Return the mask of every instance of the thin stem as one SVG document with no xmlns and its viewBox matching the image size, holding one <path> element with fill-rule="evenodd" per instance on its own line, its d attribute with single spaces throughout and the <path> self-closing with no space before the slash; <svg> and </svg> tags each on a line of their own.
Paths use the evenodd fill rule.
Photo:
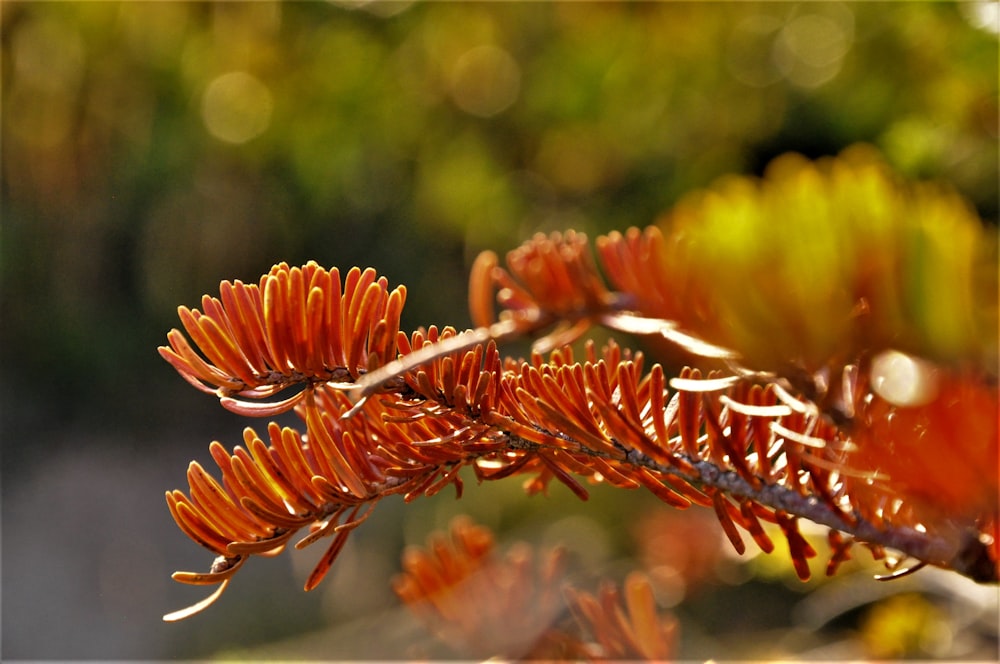
<svg viewBox="0 0 1000 664">
<path fill-rule="evenodd" d="M 964 542 L 903 526 L 887 525 L 879 527 L 855 514 L 853 523 L 848 522 L 836 511 L 817 497 L 804 495 L 788 487 L 764 483 L 757 489 L 736 472 L 724 470 L 709 461 L 695 460 L 683 454 L 678 454 L 697 471 L 699 477 L 693 478 L 674 467 L 660 464 L 638 450 L 630 450 L 625 458 L 626 463 L 660 473 L 673 475 L 692 483 L 697 488 L 713 487 L 734 498 L 750 499 L 769 508 L 782 510 L 788 513 L 851 535 L 859 541 L 889 548 L 926 563 L 947 567 L 978 582 L 997 582 L 995 566 L 983 562 L 989 560 L 985 545 L 977 537 Z M 525 451 L 539 451 L 555 447 L 537 443 L 509 433 L 509 447 Z M 575 453 L 610 459 L 610 455 L 580 445 Z"/>
</svg>

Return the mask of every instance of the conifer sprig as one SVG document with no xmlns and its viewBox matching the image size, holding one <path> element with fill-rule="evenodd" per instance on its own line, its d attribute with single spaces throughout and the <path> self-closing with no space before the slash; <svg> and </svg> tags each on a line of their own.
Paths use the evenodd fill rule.
<svg viewBox="0 0 1000 664">
<path fill-rule="evenodd" d="M 658 611 L 649 579 L 637 572 L 629 573 L 621 590 L 605 581 L 596 595 L 575 588 L 566 581 L 567 554 L 560 548 L 539 551 L 524 542 L 517 542 L 504 553 L 498 551 L 492 532 L 464 516 L 453 519 L 448 533 L 433 532 L 424 547 L 410 546 L 403 553 L 403 572 L 392 581 L 396 594 L 433 634 L 463 657 L 485 658 L 496 657 L 523 660 L 622 660 L 641 659 L 669 662 L 677 647 L 677 620 Z M 563 619 L 567 612 L 573 621 Z"/>
<path fill-rule="evenodd" d="M 277 264 L 257 285 L 223 282 L 219 298 L 203 297 L 202 311 L 179 308 L 190 342 L 175 329 L 160 352 L 186 379 L 236 413 L 264 417 L 291 410 L 300 418 L 300 429 L 270 423 L 263 438 L 248 427 L 243 444 L 228 452 L 219 442 L 210 447 L 221 483 L 194 462 L 188 471 L 189 492 L 167 492 L 168 508 L 185 534 L 219 556 L 208 574 L 177 573 L 177 581 L 220 585 L 213 597 L 167 619 L 183 618 L 213 601 L 249 556 L 276 553 L 304 527 L 310 529 L 297 548 L 329 536 L 330 546 L 305 585 L 310 590 L 322 580 L 348 537 L 384 497 L 401 493 L 407 501 L 453 486 L 463 492 L 462 468 L 470 468 L 479 482 L 523 475 L 528 493 L 543 492 L 554 479 L 585 500 L 589 482 L 650 491 L 666 503 L 681 508 L 694 504 L 713 509 L 735 549 L 742 551 L 745 532 L 766 552 L 775 548 L 762 522 L 774 523 L 785 538 L 798 576 L 807 579 L 815 552 L 798 530 L 802 517 L 831 527 L 829 574 L 848 556 L 853 541 L 864 542 L 878 558 L 889 547 L 924 564 L 943 566 L 981 581 L 997 579 L 997 385 L 980 363 L 987 355 L 975 325 L 908 334 L 910 353 L 885 349 L 885 331 L 899 324 L 895 312 L 921 313 L 917 304 L 891 297 L 900 288 L 875 286 L 881 264 L 916 269 L 906 260 L 877 262 L 846 280 L 857 295 L 853 310 L 832 310 L 837 327 L 855 325 L 843 352 L 825 355 L 827 343 L 802 337 L 810 328 L 761 283 L 745 282 L 757 309 L 717 300 L 704 269 L 713 259 L 704 247 L 652 228 L 597 239 L 598 266 L 582 233 L 539 235 L 508 255 L 505 266 L 487 252 L 473 266 L 469 297 L 477 329 L 460 333 L 450 328 L 399 332 L 405 288 L 392 289 L 371 270 L 328 271 L 313 263 L 297 268 Z M 704 365 L 671 377 L 661 363 L 645 369 L 645 357 L 612 343 L 600 350 L 588 342 L 579 361 L 568 346 L 593 324 L 662 340 Z M 852 176 L 888 186 L 877 168 L 810 167 L 792 176 L 786 163 L 761 194 L 765 208 L 784 191 L 781 178 L 803 179 L 816 196 L 863 188 Z M 764 313 L 790 329 L 785 360 L 762 367 L 760 343 L 731 333 Z M 522 334 L 539 337 L 529 360 L 501 359 L 496 343 Z M 912 355 L 923 338 L 929 354 L 970 347 L 971 362 L 928 364 Z M 898 392 L 900 366 L 912 370 L 916 393 Z M 734 187 L 753 202 L 754 188 Z M 723 204 L 708 198 L 705 215 Z M 904 446 L 921 462 L 908 464 Z M 990 320 L 977 312 L 967 320 Z"/>
</svg>

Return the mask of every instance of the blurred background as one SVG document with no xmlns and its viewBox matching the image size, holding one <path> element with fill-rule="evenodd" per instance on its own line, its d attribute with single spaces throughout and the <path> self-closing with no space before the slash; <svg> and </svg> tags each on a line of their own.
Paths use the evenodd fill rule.
<svg viewBox="0 0 1000 664">
<path fill-rule="evenodd" d="M 733 559 L 711 514 L 670 512 L 645 494 L 596 489 L 587 504 L 555 485 L 549 498 L 524 498 L 517 480 L 411 503 L 387 499 L 355 534 L 323 586 L 306 595 L 300 587 L 323 546 L 250 562 L 216 606 L 184 624 L 164 625 L 160 615 L 201 599 L 203 591 L 171 582 L 172 570 L 206 571 L 213 558 L 175 528 L 162 492 L 186 487 L 185 468 L 191 458 L 212 467 L 207 443 L 237 444 L 246 422 L 190 388 L 156 353 L 182 304 L 194 306 L 223 279 L 255 281 L 276 262 L 372 267 L 409 290 L 404 329 L 434 323 L 467 327 L 465 288 L 470 261 L 481 249 L 508 250 L 535 232 L 574 228 L 592 235 L 649 223 L 683 194 L 729 172 L 756 173 L 783 151 L 828 156 L 859 140 L 876 145 L 896 169 L 910 177 L 948 180 L 994 225 L 998 215 L 998 3 L 398 3 L 394 2 L 46 3 L 2 2 L 2 183 L 0 393 L 2 414 L 2 659 L 394 658 L 443 654 L 398 604 L 389 589 L 402 545 L 418 543 L 460 511 L 497 530 L 501 545 L 515 539 L 570 547 L 583 588 L 638 567 L 657 579 L 658 600 L 681 620 L 680 657 L 687 659 L 894 657 L 997 659 L 997 591 L 930 571 L 893 584 L 874 584 L 871 566 L 858 564 L 836 579 L 800 584 L 779 556 Z"/>
</svg>

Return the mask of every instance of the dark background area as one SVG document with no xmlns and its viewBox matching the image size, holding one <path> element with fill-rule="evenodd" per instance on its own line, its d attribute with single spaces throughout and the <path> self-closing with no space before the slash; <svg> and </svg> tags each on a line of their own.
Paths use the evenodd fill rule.
<svg viewBox="0 0 1000 664">
<path fill-rule="evenodd" d="M 159 617 L 202 596 L 169 580 L 171 570 L 206 570 L 212 557 L 187 540 L 169 518 L 162 491 L 182 486 L 190 458 L 210 466 L 208 442 L 236 445 L 245 422 L 189 387 L 156 353 L 182 304 L 194 306 L 223 279 L 255 281 L 276 262 L 372 267 L 409 292 L 403 327 L 434 324 L 468 325 L 465 290 L 468 266 L 482 248 L 506 251 L 537 232 L 575 228 L 591 235 L 651 222 L 683 194 L 729 172 L 760 173 L 771 158 L 787 151 L 829 156 L 856 142 L 871 142 L 904 176 L 948 180 L 994 225 L 998 214 L 998 20 L 995 3 L 363 3 L 64 3 L 4 2 L 0 7 L 2 54 L 2 234 L 0 238 L 0 433 L 2 437 L 2 659 L 202 658 L 229 653 L 262 658 L 399 658 L 417 643 L 434 647 L 393 599 L 389 586 L 403 544 L 418 542 L 461 510 L 501 532 L 501 541 L 568 542 L 588 580 L 651 564 L 651 536 L 692 518 L 713 571 L 662 602 L 682 619 L 682 655 L 689 658 L 871 656 L 879 648 L 865 640 L 886 601 L 933 636 L 903 655 L 996 658 L 996 591 L 932 573 L 872 590 L 867 567 L 836 581 L 799 585 L 779 556 L 732 561 L 711 519 L 666 514 L 649 496 L 605 490 L 583 505 L 558 486 L 549 499 L 523 497 L 517 482 L 468 488 L 460 503 L 445 494 L 406 506 L 387 500 L 355 535 L 323 586 L 309 595 L 298 590 L 322 547 L 249 564 L 217 606 L 186 624 L 164 625 Z"/>
</svg>

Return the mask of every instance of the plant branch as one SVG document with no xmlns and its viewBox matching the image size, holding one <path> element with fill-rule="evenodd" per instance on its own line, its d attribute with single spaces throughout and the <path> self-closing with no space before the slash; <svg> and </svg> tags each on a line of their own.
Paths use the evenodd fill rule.
<svg viewBox="0 0 1000 664">
<path fill-rule="evenodd" d="M 922 562 L 948 568 L 977 582 L 997 582 L 996 569 L 989 561 L 986 545 L 970 531 L 970 538 L 964 541 L 938 535 L 902 525 L 884 524 L 880 527 L 855 512 L 850 520 L 822 500 L 812 495 L 805 495 L 786 486 L 763 483 L 756 488 L 738 473 L 720 468 L 710 461 L 697 460 L 681 455 L 697 473 L 696 479 L 691 477 L 674 466 L 662 464 L 637 450 L 630 450 L 625 458 L 627 463 L 663 474 L 676 476 L 701 489 L 711 487 L 737 499 L 749 499 L 761 505 L 790 514 L 853 536 L 858 541 L 891 549 Z M 555 449 L 565 449 L 528 440 L 515 434 L 507 434 L 509 446 L 514 449 L 530 452 Z M 575 453 L 609 459 L 611 455 L 590 449 L 562 434 L 563 439 L 576 444 Z"/>
</svg>

